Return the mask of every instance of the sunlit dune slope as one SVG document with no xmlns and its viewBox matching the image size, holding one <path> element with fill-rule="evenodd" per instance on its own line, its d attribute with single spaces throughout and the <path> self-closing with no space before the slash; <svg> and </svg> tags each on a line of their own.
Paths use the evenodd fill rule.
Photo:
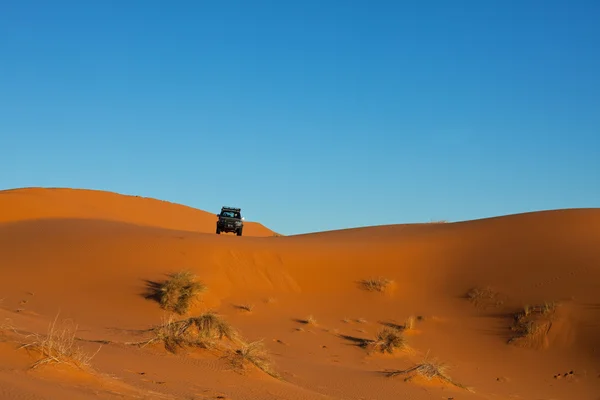
<svg viewBox="0 0 600 400">
<path fill-rule="evenodd" d="M 261 393 L 264 381 L 255 381 L 256 397 L 232 390 L 232 398 L 280 398 L 301 399 L 324 394 L 334 398 L 407 398 L 504 399 L 521 398 L 598 400 L 594 396 L 600 389 L 600 209 L 555 210 L 462 222 L 369 227 L 285 237 L 218 236 L 212 232 L 213 216 L 206 215 L 207 234 L 197 232 L 205 214 L 190 226 L 183 215 L 188 211 L 171 211 L 175 217 L 131 213 L 112 206 L 92 214 L 90 204 L 101 205 L 90 192 L 80 192 L 90 197 L 86 206 L 71 202 L 72 214 L 62 210 L 61 219 L 43 219 L 23 206 L 2 207 L 0 230 L 0 298 L 5 298 L 0 308 L 17 314 L 32 328 L 40 328 L 58 312 L 79 323 L 84 337 L 118 339 L 127 329 L 143 329 L 158 323 L 165 312 L 156 303 L 143 297 L 149 281 L 162 281 L 168 273 L 183 269 L 192 270 L 208 289 L 191 313 L 207 309 L 217 310 L 251 339 L 263 338 L 291 386 L 270 386 Z M 384 368 L 407 368 L 428 353 L 453 365 L 452 378 L 477 389 L 474 394 L 456 389 L 386 380 L 376 374 Z M 369 356 L 339 335 L 373 337 L 384 322 L 403 323 L 410 316 L 421 317 L 408 338 L 415 355 Z M 508 328 L 519 310 L 547 302 L 559 302 L 560 308 L 551 330 L 539 348 L 507 344 L 513 332 Z M 162 368 L 163 359 L 141 365 L 168 380 L 186 374 L 205 385 L 233 386 L 227 375 L 216 374 L 210 363 L 211 380 L 205 380 L 187 363 Z M 114 374 L 123 373 L 113 360 L 127 365 L 145 354 L 110 346 L 98 355 L 97 364 Z M 469 289 L 491 287 L 501 302 L 486 308 L 474 306 L 465 296 Z M 370 292 L 360 287 L 360 280 L 381 277 L 394 281 L 384 293 Z M 133 202 L 148 202 L 148 207 L 181 207 L 151 200 L 127 198 Z M 559 383 L 553 375 L 575 370 L 574 379 Z M 185 392 L 185 385 L 172 384 L 159 390 Z M 311 314 L 319 322 L 315 327 L 299 322 Z M 241 312 L 238 304 L 254 304 L 252 313 Z M 38 204 L 48 218 L 50 206 L 40 200 Z M 227 384 L 215 383 L 222 376 Z"/>
<path fill-rule="evenodd" d="M 219 210 L 212 213 L 182 205 L 154 199 L 120 194 L 110 192 L 94 190 L 59 188 L 25 188 L 0 191 L 0 223 L 53 218 L 68 219 L 82 218 L 124 222 L 141 225 L 158 227 L 169 229 L 211 233 L 215 231 L 216 214 Z M 245 222 L 244 235 L 249 236 L 272 236 L 273 232 L 258 222 Z"/>
</svg>

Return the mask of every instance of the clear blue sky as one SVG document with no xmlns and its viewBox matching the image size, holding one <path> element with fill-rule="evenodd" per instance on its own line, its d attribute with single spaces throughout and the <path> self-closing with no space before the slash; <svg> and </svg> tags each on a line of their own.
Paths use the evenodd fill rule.
<svg viewBox="0 0 600 400">
<path fill-rule="evenodd" d="M 54 1 L 6 0 L 0 1 L 0 189 L 31 186 L 91 188 L 165 199 L 217 213 L 222 205 L 242 206 L 245 216 L 287 234 L 369 225 L 448 219 L 454 221 L 545 209 L 600 206 L 600 2 L 592 0 L 320 1 L 170 1 L 138 0 Z"/>
</svg>

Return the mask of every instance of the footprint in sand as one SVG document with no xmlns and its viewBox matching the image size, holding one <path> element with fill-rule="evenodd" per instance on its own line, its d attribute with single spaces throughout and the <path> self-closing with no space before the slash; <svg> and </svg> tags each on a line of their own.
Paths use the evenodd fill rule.
<svg viewBox="0 0 600 400">
<path fill-rule="evenodd" d="M 554 374 L 554 379 L 570 378 L 571 377 L 574 375 L 574 371 L 572 370 L 568 372 L 563 374 L 564 373 L 559 373 L 555 375 Z"/>
</svg>

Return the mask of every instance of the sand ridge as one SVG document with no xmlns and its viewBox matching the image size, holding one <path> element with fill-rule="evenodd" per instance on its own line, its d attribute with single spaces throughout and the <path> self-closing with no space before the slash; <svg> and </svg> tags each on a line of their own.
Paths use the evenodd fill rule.
<svg viewBox="0 0 600 400">
<path fill-rule="evenodd" d="M 63 188 L 25 188 L 0 191 L 0 223 L 45 219 L 94 219 L 111 221 L 126 222 L 139 225 L 160 227 L 166 229 L 211 233 L 215 233 L 216 214 L 219 210 L 212 213 L 175 203 L 145 197 L 95 190 Z M 244 236 L 271 236 L 275 233 L 257 222 L 247 221 L 245 225 Z"/>
<path fill-rule="evenodd" d="M 78 392 L 72 396 L 110 398 L 120 391 L 133 397 L 262 399 L 267 398 L 310 399 L 410 398 L 415 399 L 598 399 L 600 388 L 600 324 L 600 209 L 553 210 L 454 223 L 418 224 L 368 227 L 277 238 L 259 224 L 253 237 L 217 236 L 212 229 L 215 218 L 209 213 L 153 200 L 102 192 L 59 189 L 28 189 L 0 192 L 0 322 L 7 319 L 22 331 L 43 333 L 56 315 L 77 322 L 80 345 L 92 353 L 101 348 L 93 359 L 94 377 L 113 377 L 126 386 L 117 387 L 90 381 L 73 383 L 74 372 L 66 371 L 44 378 L 54 367 L 26 373 L 24 363 L 35 358 L 12 346 L 13 340 L 8 333 L 0 338 L 0 382 L 8 382 L 12 376 L 38 390 L 29 396 L 18 383 L 2 394 L 7 398 L 54 398 L 66 387 Z M 167 280 L 167 273 L 190 269 L 207 288 L 187 316 L 214 309 L 249 341 L 262 339 L 281 381 L 252 369 L 243 374 L 233 371 L 223 355 L 201 349 L 173 355 L 160 346 L 136 347 L 124 344 L 140 339 L 139 331 L 159 324 L 166 313 L 157 303 L 144 297 L 149 283 Z M 447 362 L 449 380 L 428 380 L 410 373 L 387 377 L 385 372 L 409 370 L 425 359 Z M 367 351 L 384 327 L 397 327 L 410 349 L 384 353 Z M 523 330 L 535 328 L 543 333 L 524 334 Z"/>
</svg>

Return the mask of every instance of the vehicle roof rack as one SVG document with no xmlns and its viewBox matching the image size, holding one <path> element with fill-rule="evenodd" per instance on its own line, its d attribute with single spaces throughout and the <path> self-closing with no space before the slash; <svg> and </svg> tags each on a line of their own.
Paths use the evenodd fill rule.
<svg viewBox="0 0 600 400">
<path fill-rule="evenodd" d="M 240 212 L 241 210 L 241 208 L 239 208 L 223 206 L 222 209 L 223 210 L 235 211 Z"/>
</svg>

